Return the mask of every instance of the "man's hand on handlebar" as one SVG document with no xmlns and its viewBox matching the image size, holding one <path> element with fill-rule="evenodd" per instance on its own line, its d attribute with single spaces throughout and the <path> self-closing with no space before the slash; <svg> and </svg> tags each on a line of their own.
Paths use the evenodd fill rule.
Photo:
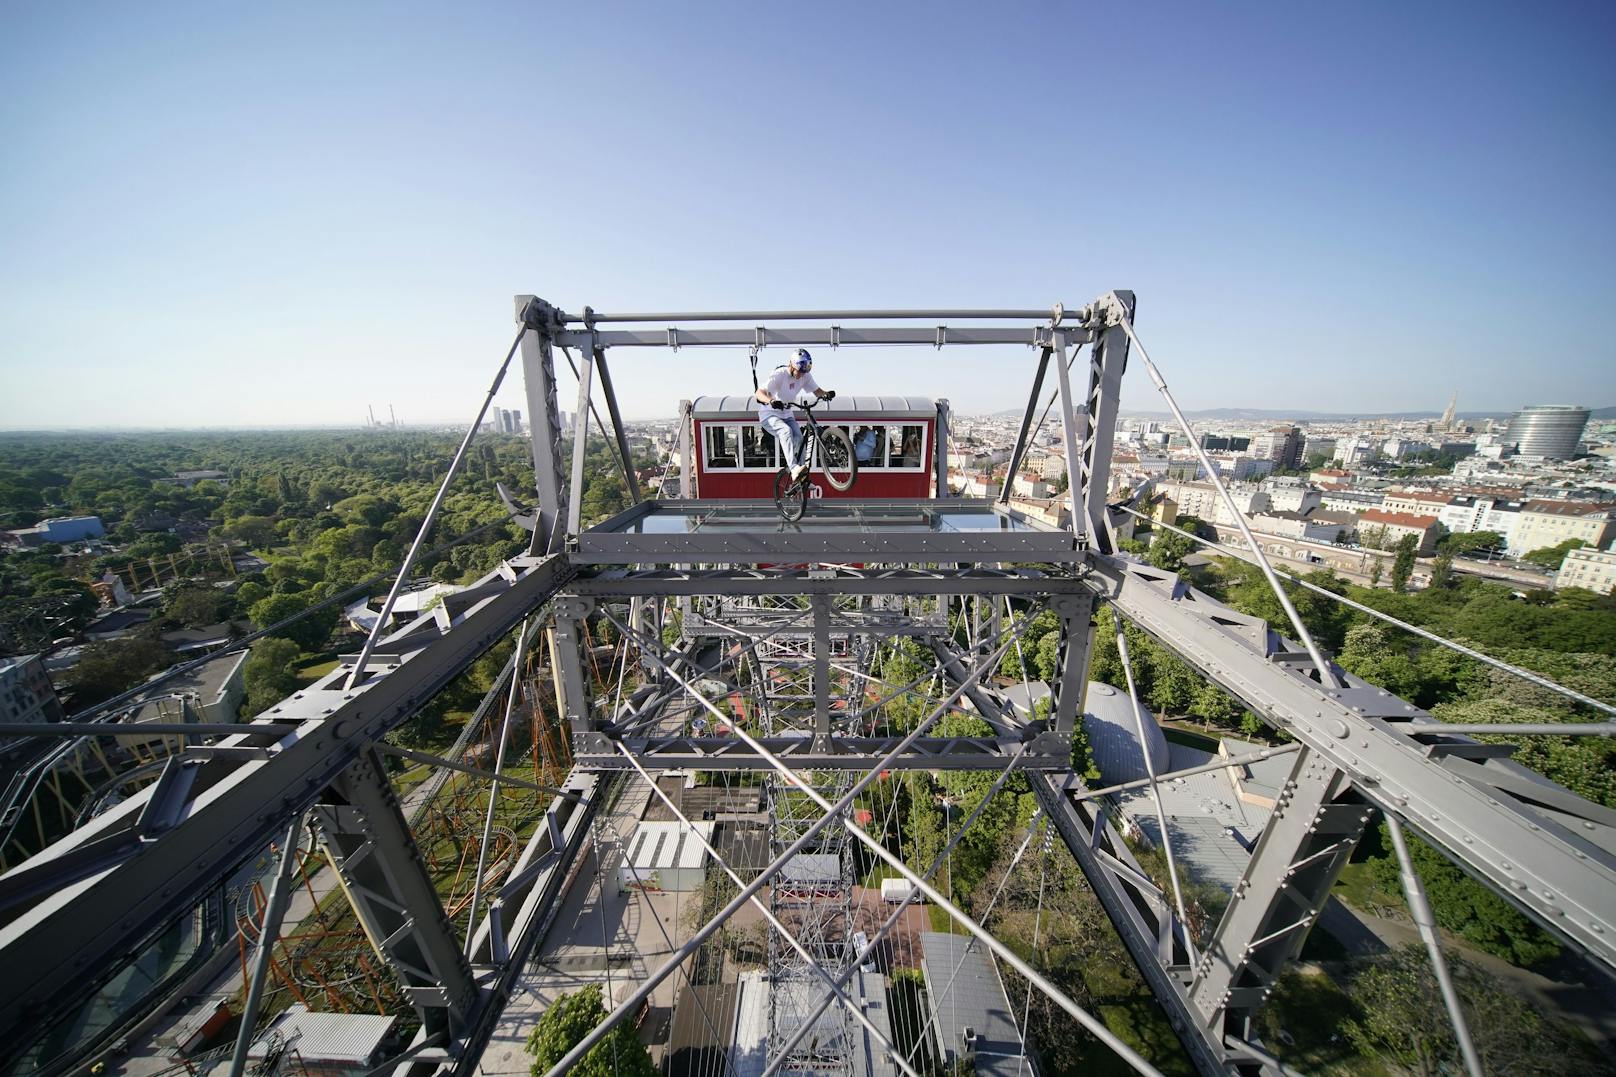
<svg viewBox="0 0 1616 1077">
<path fill-rule="evenodd" d="M 836 395 L 835 390 L 828 390 L 824 392 L 824 399 L 828 401 L 834 399 Z"/>
<path fill-rule="evenodd" d="M 770 406 L 776 410 L 785 410 L 787 406 L 786 402 L 780 399 L 776 399 L 771 402 Z"/>
</svg>

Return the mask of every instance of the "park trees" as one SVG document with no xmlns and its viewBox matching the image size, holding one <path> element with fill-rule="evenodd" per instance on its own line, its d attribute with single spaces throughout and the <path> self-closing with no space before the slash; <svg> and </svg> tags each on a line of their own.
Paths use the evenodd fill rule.
<svg viewBox="0 0 1616 1077">
<path fill-rule="evenodd" d="M 1406 590 L 1415 564 L 1417 545 L 1416 535 L 1408 534 L 1399 538 L 1393 547 L 1394 557 L 1390 573 L 1390 580 L 1393 591 L 1402 592 Z"/>
<path fill-rule="evenodd" d="M 1408 842 L 1411 859 L 1424 887 L 1438 925 L 1480 950 L 1523 966 L 1531 966 L 1555 957 L 1561 951 L 1557 942 L 1528 918 L 1418 837 L 1410 834 Z M 1366 840 L 1369 868 L 1379 887 L 1387 893 L 1401 893 L 1401 871 L 1382 822 L 1371 840 Z"/>
<path fill-rule="evenodd" d="M 1365 1055 L 1389 1057 L 1412 1072 L 1425 1075 L 1462 1070 L 1457 1043 L 1427 954 L 1419 944 L 1410 944 L 1357 966 L 1351 976 L 1351 997 L 1359 1012 L 1342 1024 L 1348 1040 Z M 1449 956 L 1449 962 L 1483 1070 L 1488 1073 L 1564 1077 L 1605 1072 L 1598 1055 L 1561 1024 L 1551 1020 L 1495 978 L 1468 963 Z"/>
<path fill-rule="evenodd" d="M 103 701 L 136 686 L 151 675 L 167 667 L 172 655 L 154 633 L 142 631 L 121 639 L 93 643 L 86 647 L 78 663 L 65 675 L 65 682 L 74 692 L 73 705 L 82 707 Z"/>
<path fill-rule="evenodd" d="M 1184 568 L 1184 558 L 1196 551 L 1196 544 L 1193 540 L 1170 531 L 1162 530 L 1156 534 L 1145 555 L 1145 559 L 1151 566 L 1167 571 L 1178 572 Z"/>
<path fill-rule="evenodd" d="M 233 604 L 231 598 L 215 588 L 186 583 L 171 588 L 164 613 L 168 620 L 188 628 L 201 628 L 219 623 L 230 614 Z"/>
<path fill-rule="evenodd" d="M 563 995 L 548 1007 L 528 1037 L 525 1046 L 534 1059 L 531 1071 L 534 1077 L 541 1077 L 558 1063 L 598 1025 L 608 1016 L 600 985 L 592 984 L 578 991 Z M 568 1072 L 576 1077 L 658 1077 L 658 1069 L 635 1035 L 632 1023 L 624 1021 L 618 1024 Z"/>
<path fill-rule="evenodd" d="M 256 549 L 268 549 L 278 545 L 280 537 L 273 517 L 259 515 L 242 515 L 229 520 L 223 525 L 222 533 L 225 537 Z"/>
<path fill-rule="evenodd" d="M 1258 568 L 1246 562 L 1226 558 L 1221 560 L 1208 585 L 1209 591 L 1242 613 L 1261 618 L 1281 632 L 1289 631 L 1288 618 L 1269 584 Z M 1288 581 L 1283 581 L 1284 590 L 1309 631 L 1322 646 L 1330 650 L 1339 649 L 1352 618 L 1350 610 L 1328 597 Z M 1302 575 L 1301 580 L 1335 594 L 1344 594 L 1348 587 L 1341 578 L 1328 569 L 1317 569 Z"/>
<path fill-rule="evenodd" d="M 1455 532 L 1443 534 L 1438 540 L 1438 548 L 1456 555 L 1467 553 L 1493 553 L 1502 552 L 1506 545 L 1504 537 L 1497 532 L 1487 531 Z"/>
<path fill-rule="evenodd" d="M 339 617 L 336 605 L 329 605 L 276 630 L 274 634 L 291 641 L 306 651 L 316 651 L 324 646 Z M 269 595 L 252 606 L 249 614 L 255 624 L 262 630 L 303 613 L 315 604 L 302 594 L 289 593 Z"/>
<path fill-rule="evenodd" d="M 1558 570 L 1571 550 L 1581 548 L 1588 544 L 1581 538 L 1569 538 L 1553 546 L 1543 547 L 1527 552 L 1522 559 L 1552 570 Z"/>
<path fill-rule="evenodd" d="M 1430 579 L 1430 588 L 1439 590 L 1451 587 L 1454 581 L 1453 572 L 1453 555 L 1451 551 L 1443 550 L 1438 552 L 1432 563 L 1432 567 Z"/>
<path fill-rule="evenodd" d="M 294 665 L 301 655 L 298 645 L 289 640 L 272 636 L 265 638 L 254 644 L 243 669 L 243 681 L 245 690 L 244 717 L 254 716 L 288 696 L 298 687 Z"/>
<path fill-rule="evenodd" d="M 1551 737 L 1543 736 L 1520 737 L 1498 736 L 1478 738 L 1491 743 L 1508 743 L 1516 745 L 1513 760 L 1564 786 L 1580 796 L 1609 807 L 1616 807 L 1616 745 L 1609 738 L 1586 736 Z M 1433 715 L 1445 722 L 1472 724 L 1536 723 L 1546 720 L 1574 720 L 1561 706 L 1549 709 L 1504 698 L 1483 698 L 1443 703 L 1432 708 Z M 1539 688 L 1536 694 L 1549 695 Z"/>
<path fill-rule="evenodd" d="M 99 598 L 89 586 L 79 580 L 56 577 L 44 577 L 40 582 L 38 593 L 41 597 L 48 597 L 57 600 L 57 611 L 64 631 L 76 631 L 83 628 L 93 617 L 100 604 Z"/>
</svg>

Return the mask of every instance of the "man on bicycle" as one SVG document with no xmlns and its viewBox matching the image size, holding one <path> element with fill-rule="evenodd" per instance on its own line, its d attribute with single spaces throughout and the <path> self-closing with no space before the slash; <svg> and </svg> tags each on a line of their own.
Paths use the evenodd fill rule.
<svg viewBox="0 0 1616 1077">
<path fill-rule="evenodd" d="M 798 419 L 788 411 L 788 402 L 798 402 L 804 393 L 811 393 L 816 399 L 830 399 L 836 394 L 820 389 L 811 373 L 812 357 L 806 349 L 798 349 L 789 363 L 776 368 L 765 384 L 756 391 L 755 398 L 759 405 L 758 418 L 763 427 L 775 436 L 785 464 L 791 468 L 792 481 L 799 481 L 808 471 L 808 463 L 797 459 L 802 438 Z"/>
</svg>

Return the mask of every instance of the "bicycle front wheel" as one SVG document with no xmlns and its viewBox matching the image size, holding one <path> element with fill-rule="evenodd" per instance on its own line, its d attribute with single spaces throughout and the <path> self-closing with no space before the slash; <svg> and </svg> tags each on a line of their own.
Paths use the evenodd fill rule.
<svg viewBox="0 0 1616 1077">
<path fill-rule="evenodd" d="M 857 462 L 851 442 L 846 432 L 838 426 L 824 426 L 819 429 L 819 449 L 821 469 L 828 483 L 837 491 L 845 491 L 851 487 L 857 475 Z"/>
<path fill-rule="evenodd" d="M 809 484 L 807 479 L 794 483 L 789 468 L 783 468 L 778 471 L 774 484 L 774 496 L 777 507 L 783 519 L 787 522 L 795 522 L 801 518 L 805 510 Z"/>
</svg>

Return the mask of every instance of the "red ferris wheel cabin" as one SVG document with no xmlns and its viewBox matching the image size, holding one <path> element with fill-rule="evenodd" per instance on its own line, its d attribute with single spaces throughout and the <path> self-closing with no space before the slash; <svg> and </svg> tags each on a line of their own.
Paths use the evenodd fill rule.
<svg viewBox="0 0 1616 1077">
<path fill-rule="evenodd" d="M 947 402 L 918 397 L 838 395 L 835 400 L 814 409 L 814 417 L 821 425 L 841 427 L 849 436 L 859 461 L 856 480 L 848 491 L 835 491 L 822 477 L 819 460 L 810 461 L 813 498 L 933 498 L 939 466 L 938 431 L 946 442 Z M 758 421 L 756 401 L 749 396 L 703 396 L 683 405 L 695 462 L 693 496 L 705 499 L 773 498 L 775 476 L 781 466 L 776 440 Z M 808 425 L 798 412 L 804 432 Z"/>
</svg>

